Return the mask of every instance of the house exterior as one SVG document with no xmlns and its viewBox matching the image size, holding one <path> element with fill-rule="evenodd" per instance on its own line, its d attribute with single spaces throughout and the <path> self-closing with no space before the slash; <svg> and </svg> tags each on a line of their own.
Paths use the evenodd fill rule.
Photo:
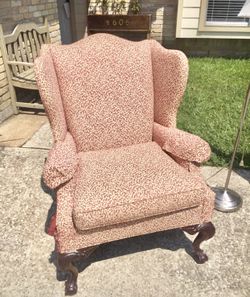
<svg viewBox="0 0 250 297">
<path fill-rule="evenodd" d="M 175 47 L 183 50 L 187 53 L 193 55 L 227 56 L 234 57 L 250 57 L 250 24 L 249 20 L 250 16 L 250 0 L 179 0 L 176 20 Z M 243 15 L 248 17 L 239 16 L 244 9 Z"/>
<path fill-rule="evenodd" d="M 211 56 L 250 57 L 250 28 L 249 17 L 238 17 L 239 12 L 248 4 L 248 11 L 250 5 L 248 0 L 141 0 L 141 13 L 150 13 L 152 16 L 152 22 L 151 37 L 157 40 L 168 48 L 174 48 L 182 50 L 188 55 Z M 87 32 L 86 28 L 87 24 L 88 2 L 90 6 L 94 5 L 96 0 L 0 0 L 0 22 L 3 26 L 4 35 L 13 31 L 15 24 L 32 21 L 38 24 L 42 24 L 44 16 L 48 18 L 51 39 L 52 43 L 70 43 L 86 36 Z M 10 116 L 13 112 L 11 105 L 10 95 L 6 73 L 2 58 L 1 49 L 0 50 L 0 122 Z M 130 0 L 126 0 L 126 6 L 129 6 Z"/>
<path fill-rule="evenodd" d="M 176 31 L 176 38 L 194 38 L 217 39 L 250 39 L 250 24 L 248 19 L 243 17 L 237 17 L 245 3 L 245 0 L 230 1 L 230 0 L 217 1 L 213 0 L 179 0 L 178 9 Z M 249 18 L 250 16 L 250 10 L 249 12 Z"/>
<path fill-rule="evenodd" d="M 151 37 L 159 41 L 165 46 L 169 48 L 175 48 L 183 50 L 187 54 L 197 56 L 219 56 L 246 57 L 250 57 L 250 31 L 249 18 L 236 17 L 244 5 L 248 0 L 154 0 L 150 1 L 146 0 L 141 0 L 141 13 L 152 13 L 152 24 Z M 90 6 L 93 6 L 97 0 L 90 0 Z M 126 0 L 127 8 L 130 0 Z"/>
</svg>

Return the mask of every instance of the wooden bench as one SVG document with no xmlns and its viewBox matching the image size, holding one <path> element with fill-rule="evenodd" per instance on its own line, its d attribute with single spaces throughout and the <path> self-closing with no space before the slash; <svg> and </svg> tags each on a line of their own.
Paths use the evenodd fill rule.
<svg viewBox="0 0 250 297">
<path fill-rule="evenodd" d="M 19 107 L 22 107 L 36 109 L 43 109 L 43 105 L 39 103 L 25 102 L 18 102 L 16 96 L 16 87 L 24 89 L 34 90 L 38 90 L 36 83 L 33 67 L 35 58 L 39 55 L 42 44 L 50 43 L 49 29 L 47 20 L 45 19 L 43 26 L 38 26 L 34 23 L 25 23 L 17 25 L 12 33 L 8 35 L 3 35 L 2 25 L 0 23 L 0 45 L 9 85 L 14 112 L 17 113 Z"/>
</svg>

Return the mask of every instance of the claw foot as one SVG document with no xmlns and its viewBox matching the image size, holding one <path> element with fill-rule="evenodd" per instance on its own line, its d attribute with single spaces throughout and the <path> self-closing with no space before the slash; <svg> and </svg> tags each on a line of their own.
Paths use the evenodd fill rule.
<svg viewBox="0 0 250 297">
<path fill-rule="evenodd" d="M 65 295 L 67 296 L 71 296 L 76 294 L 77 292 L 77 284 L 76 282 L 67 280 L 65 283 Z"/>
<path fill-rule="evenodd" d="M 192 245 L 193 249 L 193 257 L 196 262 L 196 263 L 201 264 L 206 263 L 204 262 L 208 261 L 208 257 L 200 247 L 200 244 L 204 241 L 209 239 L 213 237 L 215 233 L 215 229 L 214 225 L 210 222 L 209 222 L 202 224 L 198 225 L 190 226 L 182 228 L 183 231 L 185 231 L 193 236 L 195 233 L 199 233 L 198 234 L 194 241 Z"/>
<path fill-rule="evenodd" d="M 204 252 L 202 249 L 201 251 L 193 252 L 193 257 L 196 263 L 198 264 L 202 264 L 206 262 L 207 260 L 208 262 L 208 256 Z"/>
</svg>

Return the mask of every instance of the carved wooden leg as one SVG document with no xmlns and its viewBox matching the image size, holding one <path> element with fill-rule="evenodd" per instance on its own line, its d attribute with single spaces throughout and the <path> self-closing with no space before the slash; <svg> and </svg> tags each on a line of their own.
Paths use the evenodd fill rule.
<svg viewBox="0 0 250 297">
<path fill-rule="evenodd" d="M 200 247 L 200 245 L 202 242 L 207 240 L 213 237 L 215 233 L 215 229 L 214 225 L 210 222 L 206 223 L 203 223 L 203 224 L 185 227 L 182 228 L 182 230 L 192 235 L 193 235 L 198 232 L 199 232 L 192 245 L 193 249 L 194 260 L 199 264 L 201 264 L 205 263 L 208 259 L 208 257 Z"/>
<path fill-rule="evenodd" d="M 67 274 L 66 280 L 65 283 L 65 295 L 73 295 L 77 293 L 77 284 L 78 270 L 76 266 L 74 264 L 75 261 L 81 260 L 88 257 L 97 247 L 98 246 L 93 246 L 95 247 L 91 247 L 79 250 L 77 252 L 67 253 L 58 253 L 57 258 L 58 268 L 62 271 L 66 272 Z"/>
</svg>

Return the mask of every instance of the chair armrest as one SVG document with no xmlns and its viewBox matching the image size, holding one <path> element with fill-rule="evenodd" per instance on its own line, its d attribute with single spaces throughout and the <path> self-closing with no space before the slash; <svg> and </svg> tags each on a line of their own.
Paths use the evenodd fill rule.
<svg viewBox="0 0 250 297">
<path fill-rule="evenodd" d="M 43 178 L 46 185 L 52 189 L 54 189 L 67 182 L 71 179 L 76 171 L 78 164 L 78 156 L 75 143 L 70 133 L 68 131 L 65 138 L 63 141 L 57 141 L 54 145 L 50 151 L 47 159 L 44 165 L 43 174 Z"/>
<path fill-rule="evenodd" d="M 201 163 L 208 160 L 211 154 L 211 150 L 209 144 L 198 136 L 183 131 L 176 128 L 168 128 L 161 125 L 157 123 L 154 123 L 153 132 L 153 141 L 157 142 L 161 146 L 163 150 L 179 158 L 190 162 L 194 162 Z"/>
</svg>

